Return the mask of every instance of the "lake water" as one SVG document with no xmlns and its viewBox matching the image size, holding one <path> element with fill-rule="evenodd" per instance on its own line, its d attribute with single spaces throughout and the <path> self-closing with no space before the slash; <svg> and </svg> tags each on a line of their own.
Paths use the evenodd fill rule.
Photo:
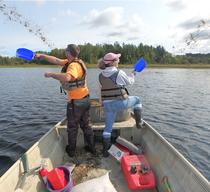
<svg viewBox="0 0 210 192">
<path fill-rule="evenodd" d="M 210 129 L 210 69 L 154 69 L 146 68 L 140 73 L 136 75 L 136 83 L 128 88 L 130 95 L 135 95 L 141 98 L 143 105 L 143 118 L 160 133 L 192 164 L 210 181 L 210 137 L 209 133 Z M 0 176 L 30 147 L 50 129 L 58 122 L 64 118 L 66 114 L 66 109 L 67 95 L 60 93 L 60 83 L 56 80 L 44 77 L 44 71 L 60 72 L 60 68 L 0 68 L 0 150 Z M 97 98 L 97 77 L 101 70 L 94 68 L 89 68 L 87 81 L 90 94 L 92 98 Z M 128 74 L 133 70 L 131 69 L 122 69 Z"/>
</svg>

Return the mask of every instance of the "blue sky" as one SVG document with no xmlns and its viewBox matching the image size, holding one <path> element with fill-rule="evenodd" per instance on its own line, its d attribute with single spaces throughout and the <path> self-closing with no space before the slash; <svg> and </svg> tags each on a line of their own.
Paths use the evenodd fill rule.
<svg viewBox="0 0 210 192">
<path fill-rule="evenodd" d="M 68 43 L 81 44 L 89 43 L 93 45 L 106 43 L 113 44 L 116 42 L 128 44 L 133 44 L 137 46 L 141 43 L 155 47 L 159 45 L 163 46 L 168 52 L 175 54 L 181 54 L 180 50 L 184 48 L 184 53 L 209 53 L 210 47 L 208 42 L 209 32 L 210 1 L 204 0 L 161 0 L 111 1 L 71 1 L 59 0 L 55 1 L 41 0 L 28 1 L 24 0 L 16 1 L 12 1 L 0 0 L 0 55 L 12 57 L 15 56 L 16 49 L 22 47 L 30 49 L 34 51 L 49 51 L 55 48 L 61 49 L 66 47 Z M 196 41 L 187 46 L 186 39 L 189 41 L 189 33 L 195 34 Z M 198 29 L 197 27 L 201 19 L 205 19 L 205 24 Z"/>
</svg>

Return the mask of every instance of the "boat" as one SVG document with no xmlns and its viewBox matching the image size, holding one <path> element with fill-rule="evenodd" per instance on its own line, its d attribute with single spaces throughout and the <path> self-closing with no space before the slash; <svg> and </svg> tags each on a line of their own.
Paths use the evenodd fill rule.
<svg viewBox="0 0 210 192">
<path fill-rule="evenodd" d="M 91 106 L 91 119 L 95 135 L 96 147 L 96 156 L 84 150 L 86 142 L 83 132 L 79 128 L 77 139 L 77 145 L 75 157 L 69 157 L 65 150 L 67 143 L 67 119 L 65 118 L 58 123 L 53 127 L 42 137 L 19 159 L 8 169 L 6 173 L 1 176 L 0 181 L 0 190 L 6 192 L 13 192 L 19 189 L 25 192 L 45 191 L 47 189 L 39 173 L 39 165 L 44 160 L 47 170 L 50 171 L 57 167 L 66 165 L 66 163 L 76 165 L 71 174 L 71 178 L 73 181 L 73 188 L 81 184 L 107 175 L 111 184 L 117 192 L 129 192 L 133 191 L 129 187 L 120 163 L 111 155 L 107 158 L 103 157 L 102 152 L 102 134 L 104 126 L 104 119 L 103 108 L 100 106 Z M 117 112 L 112 134 L 112 144 L 116 143 L 118 137 L 122 138 L 141 149 L 143 154 L 146 158 L 155 177 L 156 184 L 154 188 L 137 190 L 134 191 L 147 192 L 210 192 L 210 184 L 208 180 L 189 162 L 159 133 L 153 127 L 143 120 L 144 124 L 141 130 L 136 128 L 133 114 L 131 110 L 125 110 L 127 111 Z M 92 99 L 92 101 L 97 101 L 97 99 Z"/>
</svg>

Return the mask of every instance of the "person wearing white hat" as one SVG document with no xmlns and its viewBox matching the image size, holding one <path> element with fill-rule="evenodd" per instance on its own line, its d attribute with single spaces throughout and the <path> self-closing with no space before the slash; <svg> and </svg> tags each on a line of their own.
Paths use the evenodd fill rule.
<svg viewBox="0 0 210 192">
<path fill-rule="evenodd" d="M 142 127 L 143 122 L 141 120 L 141 110 L 142 106 L 141 99 L 136 96 L 130 96 L 125 86 L 133 84 L 135 82 L 135 78 L 136 72 L 132 71 L 131 75 L 129 76 L 123 71 L 117 69 L 120 60 L 121 54 L 116 54 L 109 52 L 102 58 L 98 62 L 98 67 L 103 70 L 99 75 L 98 82 L 98 93 L 99 101 L 103 103 L 103 108 L 105 116 L 105 127 L 103 133 L 103 156 L 108 158 L 108 152 L 107 152 L 110 147 L 111 143 L 111 135 L 112 129 L 117 111 L 122 111 L 133 107 L 136 122 L 136 126 L 138 129 Z"/>
</svg>

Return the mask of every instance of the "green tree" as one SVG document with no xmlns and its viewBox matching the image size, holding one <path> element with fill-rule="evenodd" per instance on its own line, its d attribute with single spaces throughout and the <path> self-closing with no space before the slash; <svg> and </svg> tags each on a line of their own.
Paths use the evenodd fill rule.
<svg viewBox="0 0 210 192">
<path fill-rule="evenodd" d="M 109 52 L 117 53 L 121 53 L 120 64 L 135 64 L 142 57 L 147 63 L 151 63 L 156 64 L 154 63 L 167 64 L 186 64 L 188 63 L 193 64 L 197 64 L 201 63 L 206 64 L 210 64 L 210 53 L 206 54 L 197 53 L 197 54 L 188 53 L 184 55 L 180 55 L 172 56 L 172 54 L 166 51 L 164 47 L 160 45 L 156 47 L 145 45 L 141 43 L 137 46 L 132 44 L 128 44 L 122 43 L 122 47 L 117 41 L 113 44 L 97 44 L 94 46 L 89 43 L 83 45 L 79 45 L 80 51 L 79 57 L 86 63 L 97 63 L 100 58 L 104 57 L 105 54 Z M 33 59 L 29 61 L 22 59 L 18 57 L 12 57 L 12 58 L 0 56 L 0 65 L 20 65 L 31 64 L 50 65 L 50 63 L 42 59 L 38 60 Z M 49 52 L 39 51 L 37 53 L 42 53 L 64 59 L 66 58 L 65 53 L 65 49 L 54 49 Z"/>
</svg>

